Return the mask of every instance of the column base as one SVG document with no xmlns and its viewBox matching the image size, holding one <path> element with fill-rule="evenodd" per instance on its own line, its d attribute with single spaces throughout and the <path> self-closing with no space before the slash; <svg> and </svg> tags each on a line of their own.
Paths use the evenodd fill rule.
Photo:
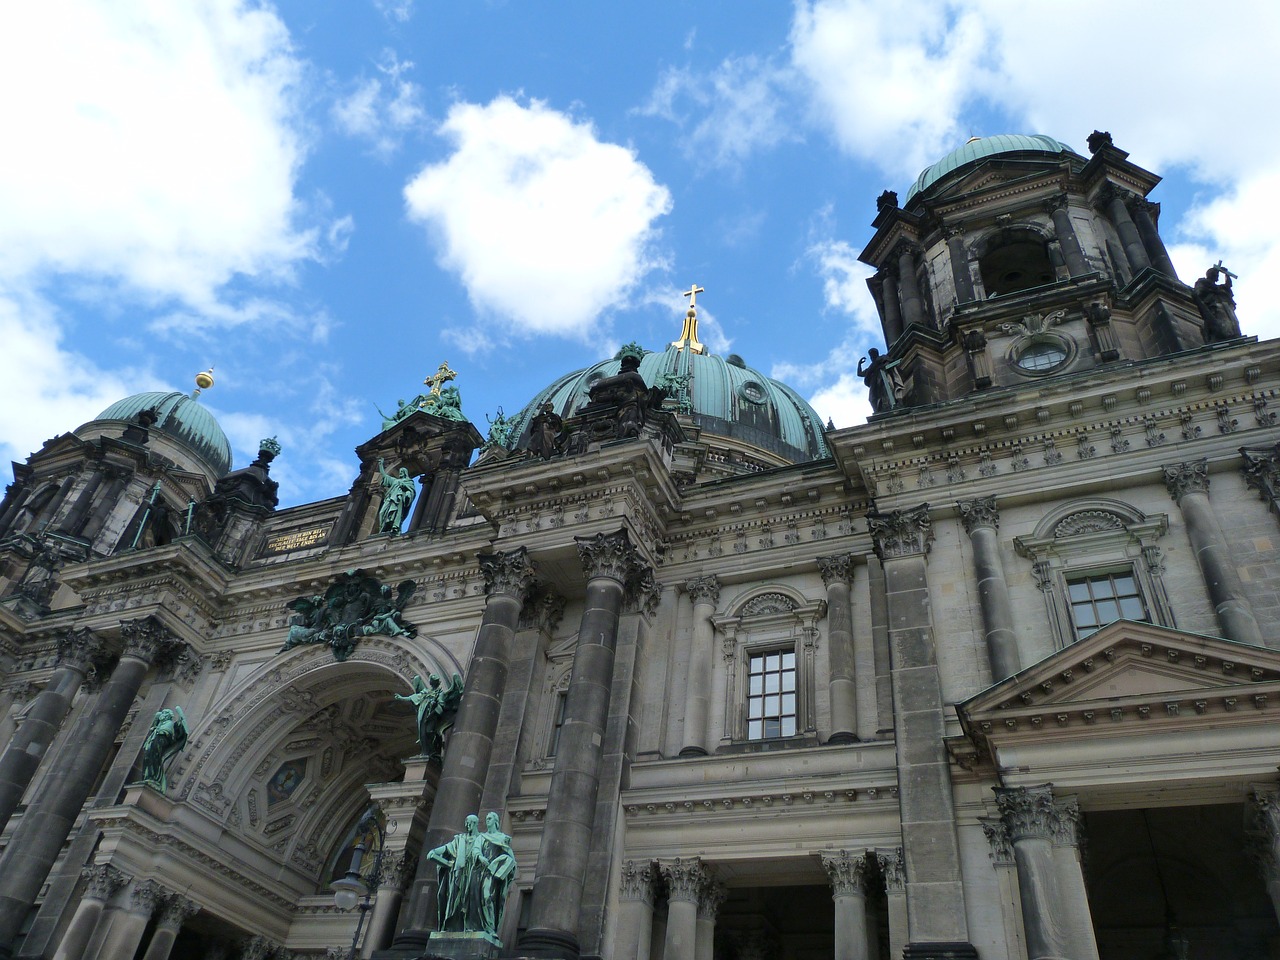
<svg viewBox="0 0 1280 960">
<path fill-rule="evenodd" d="M 514 952 L 516 956 L 523 958 L 542 958 L 542 960 L 581 960 L 579 944 L 575 935 L 561 930 L 533 928 L 527 931 L 520 939 Z"/>
<path fill-rule="evenodd" d="M 903 949 L 903 960 L 978 960 L 979 955 L 976 949 L 972 944 L 965 942 L 935 942 L 933 943 L 910 943 Z"/>
<path fill-rule="evenodd" d="M 373 960 L 413 960 L 424 955 L 430 935 L 435 931 L 427 930 L 405 930 L 398 934 L 394 939 L 391 945 L 384 949 L 373 951 L 372 956 Z"/>
<path fill-rule="evenodd" d="M 700 757 L 708 755 L 708 751 L 700 746 L 685 746 L 679 751 L 678 756 L 682 758 L 691 757 Z"/>
<path fill-rule="evenodd" d="M 826 742 L 827 745 L 850 744 L 860 742 L 858 737 L 854 734 L 850 732 L 836 732 L 831 735 Z"/>
</svg>

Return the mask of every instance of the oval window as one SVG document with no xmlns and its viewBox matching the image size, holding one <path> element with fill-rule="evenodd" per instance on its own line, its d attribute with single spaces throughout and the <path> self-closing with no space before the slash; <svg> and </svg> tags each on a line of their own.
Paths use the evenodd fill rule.
<svg viewBox="0 0 1280 960">
<path fill-rule="evenodd" d="M 1032 343 L 1019 353 L 1016 362 L 1019 367 L 1030 372 L 1043 372 L 1051 370 L 1059 366 L 1066 361 L 1068 354 L 1064 346 L 1050 341 L 1038 341 Z"/>
<path fill-rule="evenodd" d="M 744 399 L 754 404 L 763 404 L 767 398 L 767 394 L 763 386 L 754 381 L 746 381 L 739 388 L 739 395 Z"/>
</svg>

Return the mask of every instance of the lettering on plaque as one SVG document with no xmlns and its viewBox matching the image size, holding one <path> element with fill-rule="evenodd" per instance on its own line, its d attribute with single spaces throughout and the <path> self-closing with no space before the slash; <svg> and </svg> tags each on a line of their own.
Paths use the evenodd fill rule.
<svg viewBox="0 0 1280 960">
<path fill-rule="evenodd" d="M 282 534 L 269 538 L 265 543 L 260 555 L 275 555 L 304 549 L 320 545 L 327 539 L 331 529 L 331 524 Z"/>
</svg>

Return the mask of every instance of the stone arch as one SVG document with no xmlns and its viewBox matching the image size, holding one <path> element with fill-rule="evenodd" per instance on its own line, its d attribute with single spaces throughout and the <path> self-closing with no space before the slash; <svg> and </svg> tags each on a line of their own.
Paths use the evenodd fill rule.
<svg viewBox="0 0 1280 960">
<path fill-rule="evenodd" d="M 1145 523 L 1149 519 L 1141 511 L 1125 502 L 1110 498 L 1083 498 L 1057 505 L 1043 516 L 1037 525 L 1032 536 L 1036 539 L 1059 539 L 1064 536 L 1089 532 L 1090 521 L 1094 522 L 1096 531 L 1107 529 L 1127 529 L 1134 525 Z M 1079 529 L 1068 531 L 1067 526 L 1073 520 L 1079 522 Z"/>
<path fill-rule="evenodd" d="M 1050 243 L 1056 239 L 1052 230 L 1043 225 L 1030 221 L 1023 221 L 1019 223 L 994 227 L 975 238 L 970 245 L 970 260 L 977 262 L 979 275 L 985 297 L 1011 295 L 1053 282 L 1057 279 L 1057 273 L 1050 255 Z"/>
<path fill-rule="evenodd" d="M 784 613 L 794 611 L 811 602 L 792 586 L 775 583 L 751 586 L 737 594 L 727 605 L 728 616 L 745 617 L 758 616 L 765 613 Z"/>
<path fill-rule="evenodd" d="M 417 753 L 416 729 L 409 706 L 394 702 L 393 693 L 409 693 L 411 676 L 462 672 L 456 659 L 430 638 L 370 637 L 365 638 L 346 662 L 336 662 L 327 646 L 304 647 L 272 659 L 218 703 L 196 730 L 187 764 L 175 772 L 176 798 L 191 804 L 292 873 L 301 887 L 317 881 L 331 847 L 368 801 L 363 784 L 400 779 L 400 761 Z M 293 777 L 284 790 L 274 778 L 291 770 Z"/>
</svg>

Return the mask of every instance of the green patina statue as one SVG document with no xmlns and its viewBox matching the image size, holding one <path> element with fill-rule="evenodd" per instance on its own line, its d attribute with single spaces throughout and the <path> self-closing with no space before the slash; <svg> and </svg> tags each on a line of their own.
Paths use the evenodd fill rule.
<svg viewBox="0 0 1280 960">
<path fill-rule="evenodd" d="M 499 407 L 495 416 L 490 419 L 486 413 L 486 419 L 490 425 L 490 429 L 484 448 L 488 449 L 496 446 L 504 448 L 510 448 L 510 432 L 512 425 L 511 421 L 505 416 L 502 407 Z"/>
<path fill-rule="evenodd" d="M 486 819 L 486 833 L 479 832 L 479 817 L 473 814 L 466 818 L 464 831 L 445 844 L 430 851 L 427 858 L 437 863 L 439 886 L 437 902 L 438 928 L 441 932 L 480 932 L 486 940 L 498 946 L 502 945 L 498 935 L 507 897 L 517 866 L 511 846 L 511 838 L 500 830 L 500 818 L 496 812 L 490 812 Z"/>
<path fill-rule="evenodd" d="M 160 709 L 155 715 L 142 748 L 142 782 L 153 787 L 163 794 L 167 792 L 167 768 L 175 757 L 186 745 L 188 738 L 188 729 L 181 707 Z"/>
<path fill-rule="evenodd" d="M 384 492 L 382 502 L 378 510 L 379 532 L 396 534 L 400 533 L 416 493 L 414 482 L 406 467 L 400 467 L 397 475 L 388 474 L 385 468 L 385 459 L 379 458 L 378 467 Z"/>
<path fill-rule="evenodd" d="M 339 575 L 323 595 L 297 597 L 286 606 L 297 614 L 291 620 L 287 638 L 281 652 L 303 645 L 322 643 L 331 646 L 336 660 L 343 661 L 349 657 L 362 637 L 378 634 L 393 636 L 416 636 L 416 627 L 403 621 L 402 612 L 415 592 L 416 584 L 411 580 L 401 581 L 392 596 L 392 588 L 361 570 L 351 570 Z"/>
<path fill-rule="evenodd" d="M 453 724 L 463 691 L 463 681 L 461 675 L 455 673 L 449 687 L 443 686 L 443 680 L 439 675 L 431 674 L 425 683 L 419 674 L 413 677 L 413 693 L 409 695 L 395 695 L 395 699 L 412 703 L 416 709 L 418 740 L 422 754 L 438 764 L 441 763 L 445 736 Z"/>
</svg>

